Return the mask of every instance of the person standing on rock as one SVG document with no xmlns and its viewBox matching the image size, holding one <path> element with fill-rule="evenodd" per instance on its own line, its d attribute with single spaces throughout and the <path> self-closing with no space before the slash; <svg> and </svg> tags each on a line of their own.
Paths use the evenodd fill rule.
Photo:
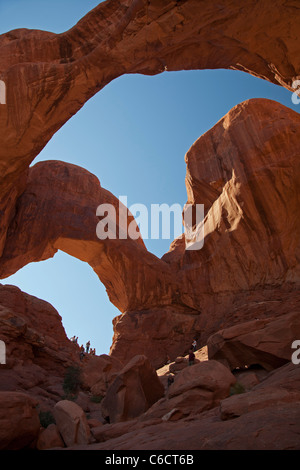
<svg viewBox="0 0 300 470">
<path fill-rule="evenodd" d="M 192 349 L 189 352 L 189 360 L 188 358 L 189 363 L 188 361 L 189 366 L 190 366 L 194 364 L 195 356 L 195 355 Z"/>
<path fill-rule="evenodd" d="M 86 352 L 88 355 L 90 346 L 90 341 L 89 340 L 86 344 Z"/>
<path fill-rule="evenodd" d="M 85 346 L 81 345 L 80 350 L 80 360 L 83 360 L 84 356 L 85 356 L 84 347 Z"/>
<path fill-rule="evenodd" d="M 167 383 L 167 388 L 169 388 L 174 381 L 174 377 L 173 374 L 169 374 L 168 376 Z"/>
<path fill-rule="evenodd" d="M 195 338 L 194 341 L 192 343 L 192 347 L 193 351 L 196 351 L 197 346 L 197 342 Z"/>
</svg>

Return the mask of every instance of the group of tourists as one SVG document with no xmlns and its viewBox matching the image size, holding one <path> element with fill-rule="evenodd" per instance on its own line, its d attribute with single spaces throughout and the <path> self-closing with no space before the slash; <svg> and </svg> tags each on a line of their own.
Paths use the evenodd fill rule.
<svg viewBox="0 0 300 470">
<path fill-rule="evenodd" d="M 87 354 L 91 355 L 95 355 L 96 353 L 96 349 L 90 347 L 90 341 L 87 341 L 85 348 L 83 344 L 80 347 L 80 360 L 82 360 L 85 356 Z M 79 346 L 78 341 L 78 337 L 75 336 L 75 335 L 69 339 L 75 344 Z"/>
</svg>

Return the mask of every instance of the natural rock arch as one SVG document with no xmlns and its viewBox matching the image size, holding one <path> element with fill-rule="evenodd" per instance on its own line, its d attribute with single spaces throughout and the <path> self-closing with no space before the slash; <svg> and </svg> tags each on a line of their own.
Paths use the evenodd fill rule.
<svg viewBox="0 0 300 470">
<path fill-rule="evenodd" d="M 7 129 L 0 139 L 1 184 L 0 272 L 3 279 L 30 261 L 45 259 L 60 249 L 89 263 L 106 286 L 111 301 L 123 312 L 132 312 L 115 320 L 115 354 L 130 355 L 129 340 L 123 330 L 127 321 L 140 331 L 144 326 L 142 313 L 152 311 L 161 323 L 166 317 L 175 320 L 163 338 L 169 341 L 168 332 L 178 330 L 187 337 L 205 326 L 208 334 L 219 320 L 233 297 L 253 290 L 270 288 L 285 282 L 295 284 L 297 279 L 296 246 L 295 241 L 299 228 L 294 219 L 298 179 L 295 149 L 299 143 L 299 115 L 276 103 L 265 100 L 251 100 L 236 107 L 196 143 L 187 154 L 189 202 L 208 205 L 205 249 L 198 254 L 185 253 L 183 239 L 176 240 L 169 253 L 161 261 L 146 250 L 142 242 L 113 240 L 101 243 L 96 238 L 96 208 L 103 200 L 117 204 L 116 198 L 101 187 L 95 177 L 84 170 L 61 162 L 47 162 L 28 168 L 31 162 L 58 129 L 83 106 L 86 101 L 113 79 L 125 73 L 156 74 L 166 70 L 225 68 L 242 70 L 292 90 L 292 83 L 299 75 L 298 30 L 300 10 L 291 2 L 287 4 L 282 1 L 264 3 L 247 0 L 241 4 L 238 0 L 216 2 L 144 0 L 108 1 L 99 5 L 67 32 L 59 34 L 40 31 L 18 30 L 0 36 L 0 77 L 6 85 L 7 105 L 1 107 L 0 126 Z M 73 200 L 66 197 L 61 200 L 53 198 L 54 188 L 63 196 L 67 187 L 74 189 L 78 182 L 91 212 L 87 215 L 75 192 Z M 270 201 L 287 210 L 284 221 L 278 222 Z M 262 184 L 269 189 L 270 202 L 266 202 L 260 189 Z M 46 218 L 54 212 L 59 229 L 50 225 Z M 199 157 L 204 148 L 210 158 L 208 167 Z M 154 352 L 158 361 L 166 345 Z M 30 226 L 34 216 L 37 222 L 35 232 Z M 171 349 L 176 350 L 175 332 Z M 90 198 L 90 187 L 95 188 L 95 193 Z M 151 356 L 151 349 L 146 345 L 147 356 Z M 200 178 L 199 167 L 206 176 Z M 74 203 L 78 211 L 74 218 Z M 249 161 L 244 159 L 248 150 Z"/>
<path fill-rule="evenodd" d="M 152 0 L 125 0 L 121 2 L 110 0 L 100 4 L 68 31 L 58 34 L 43 31 L 19 29 L 0 35 L 0 78 L 6 85 L 7 105 L 1 106 L 0 126 L 7 131 L 0 138 L 1 191 L 4 196 L 0 208 L 5 213 L 0 234 L 0 254 L 4 245 L 7 226 L 13 212 L 16 199 L 24 189 L 24 173 L 31 162 L 58 129 L 83 106 L 86 101 L 114 78 L 127 73 L 157 74 L 165 70 L 228 68 L 242 70 L 284 86 L 292 91 L 292 83 L 299 75 L 298 32 L 300 10 L 291 2 L 265 2 L 246 0 L 242 4 L 239 0 L 211 2 L 195 0 L 176 1 Z"/>
<path fill-rule="evenodd" d="M 231 321 L 228 310 L 235 298 L 245 304 L 245 295 L 273 296 L 273 287 L 285 285 L 292 289 L 297 288 L 298 268 L 297 255 L 300 230 L 297 216 L 299 179 L 298 150 L 300 118 L 297 113 L 273 101 L 262 99 L 253 99 L 237 105 L 209 131 L 198 139 L 186 155 L 188 200 L 189 204 L 205 203 L 206 217 L 204 222 L 205 242 L 203 249 L 195 252 L 185 252 L 184 236 L 176 240 L 161 260 L 147 251 L 142 240 L 99 240 L 96 235 L 96 209 L 99 204 L 108 202 L 118 207 L 119 201 L 110 193 L 101 187 L 97 178 L 82 168 L 67 163 L 52 161 L 39 163 L 30 168 L 26 189 L 18 200 L 14 219 L 10 225 L 0 267 L 0 278 L 9 276 L 29 262 L 42 260 L 54 255 L 58 249 L 89 263 L 106 287 L 110 299 L 125 315 L 115 320 L 115 336 L 113 348 L 116 356 L 131 354 L 131 347 L 152 348 L 152 341 L 146 340 L 144 334 L 149 338 L 152 327 L 157 333 L 164 347 L 153 349 L 160 356 L 171 336 L 174 349 L 180 346 L 174 337 L 206 330 L 206 336 L 213 332 L 216 321 Z M 134 330 L 139 332 L 133 341 L 126 340 L 126 335 L 132 336 Z M 270 126 L 270 115 L 274 124 Z M 151 351 L 147 350 L 147 355 L 151 357 Z"/>
</svg>

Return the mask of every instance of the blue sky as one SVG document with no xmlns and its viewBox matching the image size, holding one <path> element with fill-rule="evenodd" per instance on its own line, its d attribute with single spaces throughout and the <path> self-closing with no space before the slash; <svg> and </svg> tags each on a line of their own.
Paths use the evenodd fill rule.
<svg viewBox="0 0 300 470">
<path fill-rule="evenodd" d="M 209 129 L 235 105 L 249 98 L 262 97 L 275 100 L 299 112 L 296 105 L 291 103 L 291 93 L 283 88 L 251 76 L 243 72 L 220 70 L 168 72 L 152 77 L 136 75 L 124 76 L 116 79 L 95 96 L 68 122 L 55 135 L 33 162 L 52 159 L 65 161 L 84 167 L 98 177 L 102 186 L 117 196 L 127 196 L 129 206 L 140 202 L 148 207 L 153 203 L 179 203 L 182 207 L 186 200 L 184 155 L 197 138 Z M 109 302 L 105 289 L 89 266 L 59 251 L 53 259 L 37 263 L 32 263 L 0 283 L 17 285 L 24 291 L 50 302 L 60 312 L 67 336 L 79 336 L 79 342 L 85 344 L 87 340 L 91 340 L 91 347 L 96 347 L 97 354 L 108 353 L 112 338 L 112 318 L 121 313 Z M 40 29 L 60 33 L 70 28 L 100 2 L 88 0 L 0 0 L 0 34 L 18 28 Z M 173 237 L 171 232 L 171 240 L 145 240 L 147 248 L 160 258 L 168 250 Z"/>
</svg>

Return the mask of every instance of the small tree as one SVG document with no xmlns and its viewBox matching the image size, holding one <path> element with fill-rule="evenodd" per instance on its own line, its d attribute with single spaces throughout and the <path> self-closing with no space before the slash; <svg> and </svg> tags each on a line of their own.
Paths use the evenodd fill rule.
<svg viewBox="0 0 300 470">
<path fill-rule="evenodd" d="M 68 399 L 74 399 L 76 396 L 80 387 L 81 383 L 81 372 L 79 367 L 77 366 L 70 366 L 66 371 L 63 384 L 63 389 L 66 395 L 67 400 Z"/>
<path fill-rule="evenodd" d="M 39 414 L 40 423 L 43 428 L 47 428 L 50 424 L 55 424 L 55 419 L 51 412 L 49 411 L 40 411 Z"/>
</svg>

